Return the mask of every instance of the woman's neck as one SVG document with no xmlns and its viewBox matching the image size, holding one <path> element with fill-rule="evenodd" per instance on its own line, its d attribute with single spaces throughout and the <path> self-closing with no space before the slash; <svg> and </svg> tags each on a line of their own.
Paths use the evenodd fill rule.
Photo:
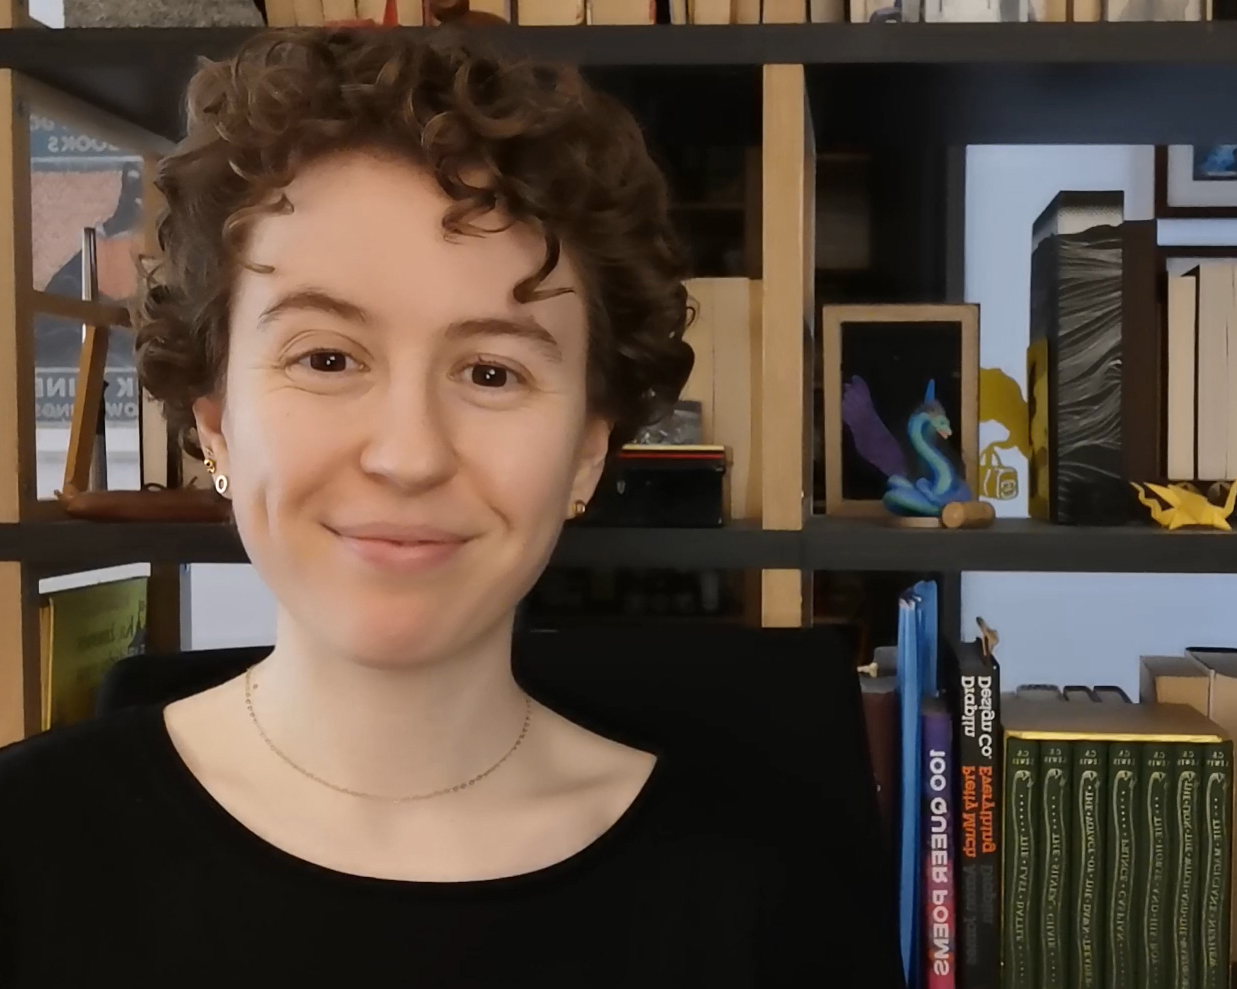
<svg viewBox="0 0 1237 989">
<path fill-rule="evenodd" d="M 273 744 L 295 765 L 337 786 L 377 796 L 407 796 L 455 786 L 486 770 L 508 752 L 521 730 L 526 712 L 526 697 L 511 673 L 512 619 L 506 620 L 455 654 L 407 666 L 375 667 L 329 653 L 286 614 L 280 613 L 275 651 L 252 672 L 254 715 Z"/>
</svg>

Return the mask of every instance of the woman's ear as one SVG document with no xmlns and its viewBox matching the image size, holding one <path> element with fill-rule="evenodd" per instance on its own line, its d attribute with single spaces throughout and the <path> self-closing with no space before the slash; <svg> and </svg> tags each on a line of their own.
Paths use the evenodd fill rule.
<svg viewBox="0 0 1237 989">
<path fill-rule="evenodd" d="M 226 464 L 226 441 L 222 432 L 223 403 L 216 395 L 202 396 L 193 403 L 192 410 L 194 415 L 199 444 L 205 454 L 209 455 L 223 469 L 222 465 Z"/>
<path fill-rule="evenodd" d="M 595 491 L 605 467 L 613 424 L 595 416 L 590 418 L 582 436 L 575 475 L 571 490 L 571 501 L 589 502 Z"/>
</svg>

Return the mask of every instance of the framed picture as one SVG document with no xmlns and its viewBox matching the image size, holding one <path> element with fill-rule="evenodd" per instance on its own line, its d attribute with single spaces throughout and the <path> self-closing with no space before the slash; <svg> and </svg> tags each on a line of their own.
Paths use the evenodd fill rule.
<svg viewBox="0 0 1237 989">
<path fill-rule="evenodd" d="M 890 476 L 898 474 L 912 480 L 948 470 L 964 477 L 974 492 L 977 484 L 979 311 L 974 304 L 824 306 L 822 314 L 824 409 L 825 507 L 828 514 L 868 517 L 886 515 L 882 500 Z M 928 434 L 911 426 L 914 415 L 930 403 L 941 406 L 950 428 Z"/>
<path fill-rule="evenodd" d="M 1155 214 L 1157 218 L 1214 218 L 1237 217 L 1237 144 L 1231 145 L 1180 145 L 1158 146 L 1155 151 Z"/>
</svg>

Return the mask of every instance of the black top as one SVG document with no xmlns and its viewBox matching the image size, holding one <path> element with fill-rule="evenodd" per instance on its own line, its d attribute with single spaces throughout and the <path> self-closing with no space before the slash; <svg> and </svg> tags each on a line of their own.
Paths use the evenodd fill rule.
<svg viewBox="0 0 1237 989">
<path fill-rule="evenodd" d="M 663 751 L 644 789 L 615 825 L 585 849 L 550 867 L 513 877 L 458 883 L 414 882 L 355 877 L 304 861 L 262 840 L 216 803 L 180 759 L 157 705 L 123 711 L 25 740 L 0 751 L 0 988 L 23 989 L 121 984 L 131 987 L 299 987 L 313 986 L 504 987 L 745 987 L 875 985 L 850 973 L 864 960 L 863 917 L 849 917 L 845 891 L 822 896 L 816 863 L 824 823 L 794 805 L 792 786 L 727 755 Z"/>
</svg>

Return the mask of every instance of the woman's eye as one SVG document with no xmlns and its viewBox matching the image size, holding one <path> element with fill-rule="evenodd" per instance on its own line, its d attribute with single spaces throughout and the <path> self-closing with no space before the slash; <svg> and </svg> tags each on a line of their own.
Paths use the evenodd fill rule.
<svg viewBox="0 0 1237 989">
<path fill-rule="evenodd" d="M 334 373 L 343 371 L 347 369 L 348 356 L 342 352 L 325 350 L 311 352 L 299 360 L 313 371 L 327 373 Z"/>
<path fill-rule="evenodd" d="M 509 383 L 514 374 L 507 368 L 497 365 L 480 363 L 472 366 L 470 375 L 472 383 L 481 387 L 497 389 L 501 389 Z"/>
</svg>

